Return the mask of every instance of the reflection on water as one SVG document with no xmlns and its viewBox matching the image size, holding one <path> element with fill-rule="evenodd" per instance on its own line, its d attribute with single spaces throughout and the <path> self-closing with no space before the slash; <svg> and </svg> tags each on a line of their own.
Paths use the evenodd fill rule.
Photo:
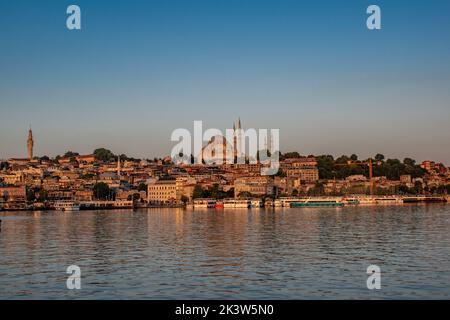
<svg viewBox="0 0 450 320">
<path fill-rule="evenodd" d="M 79 213 L 37 212 L 0 212 L 3 221 L 0 236 L 0 299 L 30 298 L 51 299 L 121 298 L 128 299 L 257 299 L 360 298 L 388 299 L 397 298 L 450 298 L 450 205 L 420 206 L 268 209 L 230 211 L 167 209 L 100 211 L 83 211 Z M 373 263 L 380 266 L 382 274 L 382 290 L 368 290 L 366 286 L 366 268 Z M 77 265 L 81 268 L 82 290 L 66 290 L 66 268 L 70 265 Z"/>
</svg>

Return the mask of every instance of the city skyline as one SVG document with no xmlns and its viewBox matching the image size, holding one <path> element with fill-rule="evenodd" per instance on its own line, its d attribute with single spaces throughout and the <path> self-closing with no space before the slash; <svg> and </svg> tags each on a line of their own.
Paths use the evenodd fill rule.
<svg viewBox="0 0 450 320">
<path fill-rule="evenodd" d="M 33 131 L 30 125 L 26 143 L 26 149 L 27 157 L 18 157 L 0 158 L 0 160 L 6 161 L 9 159 L 33 159 L 45 157 L 53 158 L 62 157 L 67 153 L 75 153 L 82 156 L 84 155 L 89 156 L 93 154 L 95 150 L 83 152 L 79 152 L 76 150 L 72 150 L 68 149 L 62 153 L 56 154 L 50 154 L 36 155 L 34 149 L 34 144 Z M 351 157 L 356 155 L 358 160 L 374 159 L 378 154 L 385 156 L 385 159 L 393 159 L 395 158 L 381 152 L 378 152 L 366 157 L 356 153 L 340 154 L 332 154 L 328 153 L 320 154 L 321 156 L 330 155 L 336 159 L 340 157 Z M 399 157 L 398 160 L 412 159 L 421 162 L 431 161 L 432 162 L 441 163 L 444 165 L 448 165 L 444 162 L 436 161 L 430 158 L 422 159 L 418 159 L 413 156 Z M 167 154 L 148 157 L 137 157 L 143 159 L 162 159 L 169 156 L 171 156 Z M 235 138 L 233 138 L 232 148 L 234 152 L 238 152 L 241 147 L 237 146 Z M 204 140 L 203 150 L 210 145 L 212 140 Z M 296 152 L 299 151 L 294 149 L 292 150 L 280 150 L 281 154 Z M 319 156 L 319 154 L 306 154 L 299 153 L 301 157 L 315 156 Z M 245 128 L 241 128 L 241 120 L 239 117 L 238 128 L 245 132 Z M 109 151 L 109 148 L 104 146 L 98 146 L 94 149 L 104 148 Z M 125 154 L 130 157 L 136 159 L 135 155 L 129 154 Z M 116 153 L 117 156 L 126 155 L 123 153 Z M 233 132 L 235 129 L 236 121 L 233 126 Z M 243 153 L 248 157 L 247 150 Z M 246 148 L 245 144 L 243 148 Z"/>
<path fill-rule="evenodd" d="M 200 1 L 188 3 L 173 0 L 170 4 L 159 1 L 130 5 L 120 1 L 109 2 L 107 11 L 101 3 L 77 1 L 82 11 L 82 31 L 68 31 L 65 27 L 67 1 L 37 3 L 30 1 L 17 1 L 1 4 L 0 36 L 2 40 L 0 90 L 2 117 L 0 121 L 0 158 L 24 157 L 28 154 L 25 145 L 28 126 L 32 123 L 35 141 L 34 154 L 55 156 L 70 150 L 86 154 L 99 147 L 141 158 L 161 157 L 169 154 L 173 144 L 170 140 L 170 133 L 177 128 L 191 129 L 193 121 L 202 119 L 207 127 L 224 128 L 239 114 L 248 128 L 279 128 L 281 152 L 297 151 L 305 155 L 331 154 L 335 156 L 354 153 L 364 158 L 380 153 L 393 158 L 411 157 L 419 161 L 432 160 L 450 165 L 450 150 L 446 148 L 450 134 L 449 126 L 450 44 L 444 40 L 450 25 L 447 15 L 450 4 L 441 2 L 429 6 L 426 1 L 376 1 L 382 10 L 383 28 L 378 31 L 368 31 L 365 25 L 367 1 L 342 5 L 335 1 L 320 1 L 314 4 L 295 1 L 260 1 L 257 5 L 249 1 Z"/>
</svg>

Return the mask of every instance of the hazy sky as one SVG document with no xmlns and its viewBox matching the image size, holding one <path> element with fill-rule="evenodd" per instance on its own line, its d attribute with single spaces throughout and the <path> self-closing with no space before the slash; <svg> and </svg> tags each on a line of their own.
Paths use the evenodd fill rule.
<svg viewBox="0 0 450 320">
<path fill-rule="evenodd" d="M 193 129 L 193 120 L 203 120 L 206 128 L 230 129 L 233 121 L 240 117 L 245 128 L 280 128 L 281 152 L 295 150 L 303 154 L 360 154 L 363 158 L 380 152 L 390 157 L 411 157 L 421 160 L 429 158 L 450 165 L 450 40 L 450 1 L 364 0 L 305 1 L 293 0 L 202 0 L 114 1 L 48 0 L 44 1 L 0 0 L 0 158 L 26 156 L 27 129 L 31 123 L 35 137 L 35 154 L 54 156 L 69 150 L 87 154 L 97 147 L 110 148 L 113 152 L 138 157 L 166 156 L 175 144 L 170 141 L 171 132 L 177 128 Z M 382 8 L 382 31 L 369 31 L 366 27 L 366 7 L 376 3 Z M 66 7 L 78 3 L 82 12 L 82 31 L 69 31 L 66 27 Z"/>
</svg>

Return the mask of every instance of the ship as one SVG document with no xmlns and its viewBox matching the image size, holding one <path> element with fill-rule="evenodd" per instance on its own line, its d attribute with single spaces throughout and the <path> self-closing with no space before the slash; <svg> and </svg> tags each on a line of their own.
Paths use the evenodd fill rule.
<svg viewBox="0 0 450 320">
<path fill-rule="evenodd" d="M 202 208 L 215 208 L 216 204 L 216 200 L 212 199 L 195 199 L 193 202 L 193 206 L 195 209 Z"/>
<path fill-rule="evenodd" d="M 250 208 L 251 206 L 251 201 L 246 199 L 224 199 L 223 201 L 224 207 L 225 209 L 230 208 Z"/>
<path fill-rule="evenodd" d="M 67 200 L 65 201 L 59 201 L 55 202 L 54 206 L 56 210 L 61 211 L 80 211 L 80 207 L 79 203 L 73 201 Z"/>
<path fill-rule="evenodd" d="M 318 199 L 312 199 L 310 198 L 303 201 L 296 202 L 292 202 L 290 205 L 291 208 L 300 207 L 341 207 L 345 205 L 344 201 L 343 201 L 339 199 L 328 198 Z"/>
</svg>

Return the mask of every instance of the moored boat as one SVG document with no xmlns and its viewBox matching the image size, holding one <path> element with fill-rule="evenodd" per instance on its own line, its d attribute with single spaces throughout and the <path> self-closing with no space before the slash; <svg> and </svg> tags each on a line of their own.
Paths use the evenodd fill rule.
<svg viewBox="0 0 450 320">
<path fill-rule="evenodd" d="M 193 202 L 193 207 L 197 209 L 198 208 L 215 208 L 216 204 L 216 200 L 212 199 L 195 199 Z"/>
<path fill-rule="evenodd" d="M 55 209 L 59 211 L 80 211 L 80 207 L 79 203 L 72 201 L 56 201 L 54 205 Z"/>
<path fill-rule="evenodd" d="M 327 199 L 306 199 L 305 201 L 299 202 L 293 202 L 289 205 L 293 208 L 296 207 L 341 207 L 345 205 L 345 204 L 342 200 L 334 199 L 329 199 L 325 198 Z"/>
<path fill-rule="evenodd" d="M 227 208 L 250 208 L 251 206 L 251 201 L 246 199 L 223 199 L 225 200 L 223 202 L 225 210 Z"/>
</svg>

